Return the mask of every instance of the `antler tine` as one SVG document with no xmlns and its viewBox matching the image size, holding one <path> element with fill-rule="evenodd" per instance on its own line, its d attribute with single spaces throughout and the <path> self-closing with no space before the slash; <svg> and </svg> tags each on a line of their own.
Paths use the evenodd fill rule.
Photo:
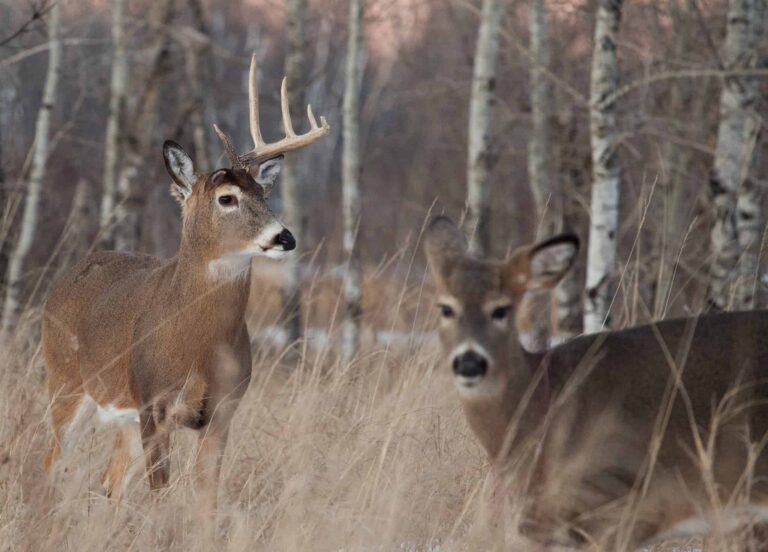
<svg viewBox="0 0 768 552">
<path fill-rule="evenodd" d="M 255 52 L 251 60 L 249 75 L 249 109 L 250 129 L 254 145 L 254 149 L 258 149 L 264 142 L 261 134 L 259 122 L 259 102 L 257 76 L 257 60 Z"/>
<path fill-rule="evenodd" d="M 237 152 L 228 136 L 215 124 L 213 126 L 216 134 L 223 144 L 223 145 L 233 167 L 237 167 L 241 168 L 243 165 Z"/>
<path fill-rule="evenodd" d="M 251 132 L 254 142 L 254 149 L 239 156 L 239 166 L 247 167 L 279 156 L 287 152 L 302 148 L 313 143 L 329 133 L 330 128 L 325 118 L 321 116 L 319 126 L 309 105 L 307 114 L 311 129 L 306 133 L 297 135 L 293 127 L 289 106 L 288 97 L 287 80 L 283 79 L 281 86 L 281 105 L 282 119 L 285 135 L 281 140 L 273 143 L 266 143 L 261 134 L 259 123 L 258 100 L 258 89 L 256 75 L 256 58 L 254 54 L 251 61 L 249 87 L 249 107 Z M 228 146 L 228 155 L 230 150 Z"/>
<path fill-rule="evenodd" d="M 310 125 L 313 130 L 318 128 L 317 122 L 316 120 L 310 104 L 308 104 L 307 107 L 307 116 L 309 120 L 310 124 Z"/>
<path fill-rule="evenodd" d="M 281 84 L 281 105 L 282 119 L 284 131 L 287 138 L 291 138 L 296 136 L 292 123 L 287 92 L 287 77 L 284 77 Z"/>
</svg>

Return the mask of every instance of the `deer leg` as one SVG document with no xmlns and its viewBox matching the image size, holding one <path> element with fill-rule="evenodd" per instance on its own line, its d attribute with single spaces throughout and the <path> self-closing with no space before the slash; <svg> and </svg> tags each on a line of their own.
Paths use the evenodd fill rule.
<svg viewBox="0 0 768 552">
<path fill-rule="evenodd" d="M 141 441 L 138 433 L 138 426 L 131 424 L 120 428 L 115 439 L 114 449 L 108 467 L 102 476 L 101 481 L 107 497 L 115 499 L 119 501 L 127 488 L 135 470 L 135 461 L 141 454 Z"/>
<path fill-rule="evenodd" d="M 151 408 L 143 408 L 140 415 L 141 433 L 141 438 L 147 472 L 151 490 L 156 491 L 167 486 L 170 474 L 169 447 L 170 442 L 169 433 L 165 428 L 158 428 Z"/>
<path fill-rule="evenodd" d="M 54 396 L 51 405 L 51 418 L 53 433 L 53 437 L 45 463 L 46 469 L 51 476 L 55 477 L 58 467 L 65 463 L 75 447 L 80 436 L 96 410 L 96 404 L 90 396 L 83 394 L 81 389 L 77 388 L 68 393 L 64 388 Z"/>
<path fill-rule="evenodd" d="M 197 492 L 203 506 L 203 511 L 209 515 L 215 513 L 217 506 L 217 495 L 222 461 L 227 442 L 229 425 L 231 418 L 229 413 L 222 412 L 215 414 L 208 426 L 200 430 L 199 444 L 195 467 L 195 482 Z"/>
</svg>

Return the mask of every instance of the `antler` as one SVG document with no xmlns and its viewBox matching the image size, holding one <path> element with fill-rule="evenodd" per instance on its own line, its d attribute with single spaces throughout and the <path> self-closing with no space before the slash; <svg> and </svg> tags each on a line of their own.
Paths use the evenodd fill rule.
<svg viewBox="0 0 768 552">
<path fill-rule="evenodd" d="M 312 111 L 311 105 L 307 105 L 307 114 L 311 128 L 307 133 L 298 135 L 294 132 L 288 103 L 287 90 L 287 78 L 283 79 L 281 87 L 281 103 L 282 119 L 285 135 L 283 139 L 273 143 L 266 143 L 262 137 L 259 122 L 258 90 L 256 62 L 256 56 L 252 55 L 249 78 L 249 114 L 251 135 L 254 142 L 254 149 L 239 156 L 228 136 L 214 123 L 214 130 L 220 139 L 233 166 L 243 168 L 278 156 L 286 152 L 302 148 L 311 144 L 330 133 L 330 128 L 325 118 L 321 116 L 319 126 Z"/>
</svg>

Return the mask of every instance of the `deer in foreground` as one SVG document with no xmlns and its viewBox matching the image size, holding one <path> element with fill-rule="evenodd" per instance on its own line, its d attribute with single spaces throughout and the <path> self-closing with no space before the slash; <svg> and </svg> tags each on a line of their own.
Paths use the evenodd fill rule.
<svg viewBox="0 0 768 552">
<path fill-rule="evenodd" d="M 525 294 L 553 288 L 570 268 L 580 246 L 576 237 L 564 235 L 516 250 L 505 261 L 470 257 L 463 234 L 449 218 L 439 217 L 430 222 L 424 239 L 428 264 L 436 284 L 440 317 L 439 334 L 468 423 L 486 452 L 499 482 L 506 481 L 506 491 L 523 505 L 522 531 L 538 541 L 579 546 L 601 543 L 611 550 L 627 550 L 657 540 L 739 529 L 768 520 L 768 452 L 764 451 L 768 432 L 768 311 L 719 313 L 686 319 L 668 320 L 629 329 L 582 336 L 542 352 L 529 353 L 519 345 L 518 309 Z"/>
<path fill-rule="evenodd" d="M 203 501 L 215 510 L 221 459 L 226 445 L 230 420 L 249 383 L 251 371 L 250 343 L 244 319 L 250 284 L 250 261 L 253 256 L 280 258 L 296 247 L 294 237 L 278 220 L 265 201 L 279 173 L 282 154 L 308 145 L 328 134 L 329 126 L 323 117 L 319 126 L 308 106 L 309 132 L 299 135 L 294 132 L 289 112 L 285 79 L 281 91 L 284 139 L 266 144 L 260 133 L 255 58 L 251 59 L 249 96 L 250 128 L 255 148 L 240 156 L 227 136 L 215 126 L 233 167 L 196 175 L 191 158 L 176 144 L 167 140 L 163 147 L 164 162 L 172 180 L 171 193 L 181 203 L 182 231 L 177 255 L 168 259 L 132 253 L 96 252 L 77 264 L 55 284 L 46 301 L 42 326 L 42 347 L 47 367 L 53 437 L 45 467 L 56 473 L 88 420 L 96 413 L 101 421 L 122 421 L 109 465 L 101 480 L 108 496 L 119 497 L 128 482 L 132 460 L 143 451 L 151 490 L 161 489 L 169 483 L 169 434 L 177 426 L 200 430 L 195 479 Z"/>
</svg>

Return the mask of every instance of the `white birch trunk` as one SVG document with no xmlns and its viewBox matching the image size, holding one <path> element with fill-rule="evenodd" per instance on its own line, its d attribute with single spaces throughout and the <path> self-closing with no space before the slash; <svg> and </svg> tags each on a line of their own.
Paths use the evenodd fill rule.
<svg viewBox="0 0 768 552">
<path fill-rule="evenodd" d="M 559 230 L 562 216 L 562 194 L 556 189 L 555 184 L 552 136 L 553 128 L 553 94 L 551 82 L 545 75 L 550 63 L 550 49 L 549 26 L 545 0 L 531 0 L 529 11 L 530 48 L 531 60 L 530 73 L 532 126 L 528 144 L 528 172 L 530 184 L 537 208 L 539 221 L 538 236 L 542 238 L 550 237 Z"/>
<path fill-rule="evenodd" d="M 529 7 L 530 52 L 531 56 L 530 73 L 531 129 L 528 145 L 528 169 L 529 183 L 536 205 L 538 226 L 537 235 L 539 239 L 550 237 L 558 231 L 561 225 L 562 212 L 561 207 L 562 194 L 555 189 L 552 135 L 553 93 L 550 81 L 546 76 L 550 61 L 549 28 L 545 0 L 531 0 Z M 553 332 L 552 321 L 554 292 L 546 291 L 525 299 L 535 305 L 530 311 L 536 314 L 536 319 L 530 322 L 532 349 L 539 350 L 546 348 Z"/>
<path fill-rule="evenodd" d="M 2 328 L 7 331 L 17 322 L 21 305 L 21 294 L 24 284 L 23 271 L 25 260 L 32 247 L 38 223 L 38 212 L 43 181 L 46 175 L 46 164 L 48 159 L 51 118 L 55 103 L 59 79 L 62 54 L 60 27 L 62 2 L 55 2 L 50 10 L 48 25 L 50 42 L 48 66 L 41 106 L 38 112 L 35 132 L 33 157 L 21 221 L 20 235 L 9 257 L 6 295 L 3 307 Z"/>
<path fill-rule="evenodd" d="M 206 128 L 206 105 L 205 84 L 211 71 L 210 51 L 212 43 L 204 7 L 201 0 L 190 0 L 189 6 L 198 36 L 189 40 L 184 52 L 186 71 L 192 103 L 189 120 L 191 125 L 195 156 L 194 158 L 196 170 L 201 173 L 211 172 L 210 154 L 208 144 L 208 132 Z"/>
<path fill-rule="evenodd" d="M 342 348 L 342 358 L 348 362 L 353 358 L 359 347 L 362 310 L 362 279 L 359 249 L 355 247 L 358 228 L 360 221 L 360 166 L 360 97 L 362 76 L 364 0 L 350 0 L 345 85 L 343 104 L 342 198 L 343 206 L 343 251 L 348 260 L 348 268 L 344 283 L 345 318 L 343 325 Z"/>
<path fill-rule="evenodd" d="M 613 297 L 616 260 L 620 182 L 621 177 L 617 151 L 619 139 L 613 95 L 617 89 L 619 77 L 617 51 L 617 42 L 622 10 L 622 0 L 599 0 L 594 40 L 590 88 L 590 127 L 593 174 L 589 239 L 587 257 L 586 292 L 584 310 L 584 332 L 589 333 L 597 332 L 610 324 L 609 309 Z"/>
<path fill-rule="evenodd" d="M 283 210 L 283 218 L 287 227 L 299 237 L 297 241 L 297 250 L 287 259 L 285 269 L 285 279 L 282 290 L 285 325 L 289 342 L 294 343 L 302 337 L 301 316 L 301 289 L 302 279 L 300 258 L 301 244 L 304 235 L 303 226 L 302 201 L 299 177 L 298 154 L 288 153 L 285 158 L 282 176 Z M 290 108 L 293 113 L 302 113 L 304 108 L 304 92 L 305 86 L 303 72 L 305 38 L 304 33 L 304 14 L 307 8 L 305 0 L 287 0 L 287 49 L 285 68 L 288 89 L 292 91 L 290 102 Z"/>
<path fill-rule="evenodd" d="M 125 107 L 127 78 L 126 44 L 125 37 L 125 15 L 127 0 L 112 0 L 112 29 L 113 52 L 111 70 L 109 111 L 106 130 L 103 186 L 100 209 L 100 224 L 102 243 L 107 248 L 112 246 L 108 238 L 111 234 L 109 227 L 112 223 L 115 205 L 116 181 L 120 156 L 121 133 L 124 122 L 123 115 Z"/>
<path fill-rule="evenodd" d="M 478 255 L 486 254 L 490 238 L 490 193 L 489 176 L 494 160 L 492 127 L 496 97 L 496 74 L 500 37 L 505 9 L 506 0 L 484 0 L 481 13 L 481 17 L 476 46 L 471 92 L 468 137 L 467 192 L 465 228 L 469 236 L 469 247 L 471 252 Z"/>
<path fill-rule="evenodd" d="M 145 199 L 140 186 L 142 173 L 144 169 L 155 126 L 157 100 L 161 78 L 167 69 L 164 64 L 171 35 L 164 27 L 170 24 L 173 17 L 173 0 L 165 0 L 152 6 L 155 10 L 151 17 L 153 41 L 146 80 L 140 84 L 137 102 L 130 115 L 126 114 L 125 125 L 129 130 L 125 134 L 123 143 L 120 175 L 117 181 L 116 194 L 114 234 L 114 246 L 116 250 L 123 251 L 136 250 L 141 240 L 141 220 Z"/>
<path fill-rule="evenodd" d="M 750 119 L 754 113 L 759 95 L 752 79 L 740 77 L 727 77 L 724 81 L 720 99 L 720 121 L 718 129 L 714 163 L 710 182 L 713 200 L 715 218 L 710 237 L 710 244 L 712 257 L 708 298 L 711 307 L 720 310 L 729 309 L 733 304 L 732 297 L 737 265 L 741 251 L 737 210 L 737 200 L 740 188 L 748 172 L 753 144 L 745 144 L 745 139 L 750 133 Z M 730 0 L 723 56 L 725 69 L 730 70 L 754 66 L 756 39 L 758 35 L 752 27 L 759 18 L 761 0 Z M 741 203 L 749 202 L 745 196 Z M 748 239 L 745 233 L 744 242 Z"/>
</svg>

